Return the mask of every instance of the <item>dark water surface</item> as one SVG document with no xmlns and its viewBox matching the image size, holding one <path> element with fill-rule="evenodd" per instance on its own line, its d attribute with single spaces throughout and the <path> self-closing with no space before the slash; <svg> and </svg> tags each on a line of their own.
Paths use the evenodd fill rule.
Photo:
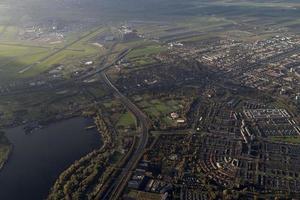
<svg viewBox="0 0 300 200">
<path fill-rule="evenodd" d="M 38 200 L 45 199 L 51 187 L 60 173 L 76 160 L 90 152 L 101 145 L 100 137 L 96 130 L 85 131 L 85 127 L 92 123 L 86 119 L 80 118 L 75 118 L 52 124 L 45 128 L 28 135 L 26 135 L 21 127 L 10 129 L 6 131 L 6 135 L 13 144 L 14 148 L 10 158 L 0 173 L 0 200 Z"/>
</svg>

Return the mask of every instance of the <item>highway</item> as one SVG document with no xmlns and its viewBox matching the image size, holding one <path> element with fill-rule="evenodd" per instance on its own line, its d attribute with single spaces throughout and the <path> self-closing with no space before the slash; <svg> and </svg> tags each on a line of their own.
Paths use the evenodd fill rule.
<svg viewBox="0 0 300 200">
<path fill-rule="evenodd" d="M 138 122 L 140 129 L 140 138 L 137 146 L 131 156 L 127 162 L 124 166 L 120 173 L 117 174 L 116 177 L 112 177 L 112 182 L 109 186 L 105 193 L 100 199 L 103 200 L 109 200 L 118 199 L 126 185 L 135 166 L 139 160 L 142 156 L 147 144 L 149 135 L 149 129 L 150 125 L 148 117 L 133 103 L 116 88 L 107 76 L 105 72 L 102 72 L 101 75 L 107 86 L 111 88 L 118 99 L 125 105 L 128 110 L 134 114 Z"/>
</svg>

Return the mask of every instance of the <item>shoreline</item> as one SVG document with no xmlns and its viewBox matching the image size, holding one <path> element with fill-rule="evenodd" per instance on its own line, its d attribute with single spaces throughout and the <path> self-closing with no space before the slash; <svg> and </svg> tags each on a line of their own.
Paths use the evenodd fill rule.
<svg viewBox="0 0 300 200">
<path fill-rule="evenodd" d="M 61 168 L 56 170 L 55 175 L 57 177 L 67 168 L 79 159 L 96 150 L 102 147 L 101 136 L 97 130 L 86 130 L 85 127 L 93 124 L 93 118 L 89 117 L 79 116 L 72 116 L 72 117 L 61 119 L 60 120 L 51 121 L 52 122 L 47 124 L 50 125 L 44 129 L 46 130 L 38 130 L 31 135 L 25 134 L 21 126 L 14 129 L 5 129 L 6 134 L 11 142 L 10 150 L 9 155 L 5 160 L 1 166 L 0 172 L 4 178 L 2 181 L 3 183 L 8 180 L 10 180 L 8 174 L 12 174 L 12 169 L 15 169 L 16 165 L 12 165 L 9 163 L 16 163 L 15 155 L 21 155 L 16 152 L 20 152 L 19 144 L 24 148 L 28 145 L 29 141 L 33 141 L 30 138 L 44 138 L 44 135 L 39 133 L 49 133 L 51 139 L 50 141 L 55 141 L 58 135 L 57 132 L 62 131 L 62 133 L 66 132 L 69 139 L 74 134 L 74 138 L 82 139 L 85 138 L 93 138 L 92 140 L 86 139 L 88 143 L 76 142 L 77 145 L 71 145 L 70 148 L 74 149 L 74 148 L 78 149 L 78 145 L 83 144 L 87 147 L 82 149 L 81 153 L 76 156 L 71 156 L 71 160 L 69 157 L 59 157 L 62 159 L 66 158 L 69 162 Z M 55 180 L 51 180 L 51 182 L 47 188 L 44 187 L 40 190 L 43 191 L 43 198 L 47 197 L 49 191 L 57 179 L 55 177 Z M 33 151 L 40 150 L 33 148 L 32 150 L 28 151 L 29 153 Z M 24 147 L 22 144 L 24 139 L 26 146 Z M 48 141 L 48 139 L 42 139 L 43 142 Z M 1 155 L 6 155 L 6 148 L 3 154 Z M 43 169 L 48 169 L 47 164 Z M 95 143 L 95 139 L 101 141 Z M 60 146 L 62 147 L 63 143 L 59 142 Z M 75 133 L 82 136 L 75 136 Z M 76 128 L 72 128 L 72 123 Z M 56 134 L 51 134 L 54 130 Z M 64 137 L 66 141 L 70 140 Z M 36 139 L 32 139 L 35 143 Z M 37 179 L 39 181 L 40 178 L 38 176 Z M 11 185 L 10 189 L 14 187 Z M 54 129 L 52 128 L 54 123 Z M 70 127 L 65 129 L 64 127 Z M 67 148 L 64 149 L 69 149 L 68 145 Z M 65 151 L 69 153 L 69 150 Z M 3 192 L 4 193 L 0 195 L 7 194 Z M 38 164 L 37 166 L 42 167 Z M 80 121 L 80 125 L 74 125 L 79 124 Z M 46 138 L 49 137 L 45 135 Z M 17 140 L 17 143 L 14 142 Z M 62 121 L 62 123 L 59 122 Z M 58 123 L 58 125 L 55 124 Z M 13 133 L 13 135 L 10 134 Z M 65 155 L 68 156 L 68 154 Z M 52 164 L 49 165 L 52 166 Z M 27 178 L 24 179 L 27 180 Z M 10 181 L 7 182 L 10 183 Z"/>
<path fill-rule="evenodd" d="M 9 148 L 7 156 L 3 159 L 3 161 L 0 165 L 0 174 L 2 170 L 5 166 L 9 160 L 13 152 L 14 147 L 12 143 Z"/>
<path fill-rule="evenodd" d="M 5 165 L 8 161 L 11 156 L 12 152 L 13 152 L 14 146 L 7 137 L 5 132 L 3 131 L 2 133 L 0 130 L 0 139 L 1 143 L 0 144 L 0 148 L 1 150 L 4 149 L 5 153 L 1 159 L 0 166 L 0 172 L 1 172 Z"/>
<path fill-rule="evenodd" d="M 67 120 L 73 119 L 74 118 L 81 117 L 85 119 L 87 119 L 90 117 L 83 116 L 79 114 L 77 115 L 78 114 L 71 116 L 67 116 L 60 119 L 51 119 L 47 121 L 45 121 L 41 123 L 43 125 L 38 125 L 38 127 L 35 127 L 29 131 L 25 129 L 26 125 L 27 124 L 16 124 L 12 126 L 8 126 L 0 127 L 0 134 L 2 129 L 3 134 L 3 138 L 4 136 L 6 141 L 7 139 L 7 146 L 9 146 L 9 148 L 7 156 L 4 158 L 2 163 L 0 163 L 0 174 L 1 172 L 9 160 L 14 150 L 14 143 L 13 145 L 9 139 L 8 139 L 6 134 L 7 134 L 5 130 L 7 129 L 11 129 L 19 127 L 23 127 L 22 128 L 25 134 L 31 134 L 38 130 L 46 128 L 51 125 L 57 123 Z M 101 135 L 100 133 L 100 137 L 101 139 Z"/>
<path fill-rule="evenodd" d="M 86 117 L 81 115 L 83 114 L 79 113 L 75 113 L 75 114 L 63 116 L 61 118 L 57 118 L 53 117 L 43 121 L 44 120 L 40 121 L 39 120 L 29 121 L 24 123 L 20 123 L 8 124 L 0 126 L 0 130 L 2 130 L 14 128 L 22 126 L 30 125 L 28 124 L 33 123 L 38 123 L 38 125 L 47 126 L 52 124 L 55 123 L 70 119 L 78 117 Z"/>
</svg>

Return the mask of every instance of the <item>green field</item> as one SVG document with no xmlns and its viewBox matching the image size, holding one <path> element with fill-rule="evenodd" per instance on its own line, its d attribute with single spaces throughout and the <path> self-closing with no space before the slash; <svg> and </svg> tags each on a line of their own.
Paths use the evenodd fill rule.
<svg viewBox="0 0 300 200">
<path fill-rule="evenodd" d="M 180 109 L 180 102 L 174 100 L 170 100 L 162 101 L 155 99 L 157 100 L 153 100 L 149 101 L 150 107 L 147 108 L 148 111 L 155 116 L 158 113 L 163 115 L 176 111 Z"/>
<path fill-rule="evenodd" d="M 1 33 L 0 40 L 0 83 L 6 83 L 13 80 L 35 76 L 47 70 L 56 64 L 74 64 L 78 63 L 85 58 L 96 57 L 105 53 L 105 50 L 93 45 L 91 41 L 98 35 L 103 33 L 106 29 L 104 28 L 99 28 L 79 34 L 73 34 L 65 40 L 63 44 L 54 45 L 46 44 L 41 45 L 33 42 L 29 44 L 29 41 L 21 41 L 16 38 L 16 34 L 18 33 L 18 28 L 14 27 L 8 27 L 0 26 Z M 69 63 L 71 59 L 73 63 Z"/>
<path fill-rule="evenodd" d="M 277 142 L 281 142 L 295 144 L 300 144 L 300 136 L 274 136 L 270 138 L 272 140 L 270 141 Z"/>
<path fill-rule="evenodd" d="M 136 120 L 133 114 L 129 112 L 125 112 L 127 113 L 122 114 L 117 124 L 117 126 L 126 127 L 135 127 L 136 125 Z"/>
<path fill-rule="evenodd" d="M 133 199 L 150 200 L 158 200 L 162 199 L 162 194 L 158 194 L 154 193 L 146 192 L 135 190 L 130 190 L 128 196 L 129 197 Z"/>
<path fill-rule="evenodd" d="M 140 101 L 137 102 L 138 106 L 151 118 L 155 120 L 159 120 L 163 125 L 170 126 L 176 125 L 176 121 L 175 121 L 171 119 L 169 114 L 172 112 L 178 112 L 183 108 L 184 102 L 180 100 L 166 99 L 158 99 L 144 98 L 144 100 Z"/>
<path fill-rule="evenodd" d="M 235 1 L 229 0 L 221 0 L 223 1 L 219 1 L 216 3 L 211 3 L 211 5 L 218 5 L 227 6 L 225 5 L 248 7 L 257 7 L 274 8 L 284 8 L 291 9 L 294 7 L 299 7 L 300 5 L 300 4 L 293 1 L 294 2 L 286 2 L 274 1 L 270 0 L 269 2 L 258 2 L 260 1 L 255 2 L 247 0 L 245 1 L 233 0 Z"/>
<path fill-rule="evenodd" d="M 140 57 L 138 57 L 130 59 L 130 62 L 133 63 L 135 69 L 140 68 L 146 65 L 156 63 L 156 62 L 153 58 L 149 57 L 145 56 L 147 57 L 142 56 Z"/>
<path fill-rule="evenodd" d="M 133 58 L 149 56 L 150 55 L 159 53 L 165 51 L 166 49 L 165 47 L 158 45 L 151 45 L 144 47 L 135 49 L 132 51 L 127 55 L 127 58 L 131 59 Z"/>
</svg>

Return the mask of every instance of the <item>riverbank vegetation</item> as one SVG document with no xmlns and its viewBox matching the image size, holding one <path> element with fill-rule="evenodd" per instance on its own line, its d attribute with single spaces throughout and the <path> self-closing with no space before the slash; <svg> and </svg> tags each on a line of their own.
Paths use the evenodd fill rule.
<svg viewBox="0 0 300 200">
<path fill-rule="evenodd" d="M 107 123 L 102 117 L 100 113 L 97 113 L 94 119 L 96 125 L 98 130 L 102 137 L 103 142 L 103 146 L 99 149 L 94 151 L 77 161 L 61 174 L 54 185 L 48 197 L 48 200 L 69 199 L 95 199 L 97 195 L 100 191 L 114 169 L 111 161 L 115 151 L 114 148 L 114 141 L 112 137 L 114 133 L 110 128 Z"/>
<path fill-rule="evenodd" d="M 137 125 L 136 119 L 132 114 L 125 110 L 120 101 L 113 101 L 104 105 L 91 106 L 90 109 L 86 109 L 82 114 L 87 117 L 91 117 L 94 119 L 94 123 L 101 137 L 103 144 L 101 148 L 97 149 L 75 162 L 58 177 L 48 196 L 47 200 L 73 199 L 71 200 L 88 199 L 98 199 L 107 188 L 110 183 L 109 180 L 124 163 L 128 159 L 128 155 L 130 155 L 136 142 L 135 137 L 129 136 L 123 133 L 121 134 L 115 124 L 118 124 L 123 127 L 129 126 L 135 129 Z M 103 113 L 111 113 L 108 115 Z"/>
<path fill-rule="evenodd" d="M 12 149 L 12 145 L 9 141 L 5 135 L 5 133 L 0 131 L 0 169 L 1 169 L 7 160 Z"/>
</svg>

